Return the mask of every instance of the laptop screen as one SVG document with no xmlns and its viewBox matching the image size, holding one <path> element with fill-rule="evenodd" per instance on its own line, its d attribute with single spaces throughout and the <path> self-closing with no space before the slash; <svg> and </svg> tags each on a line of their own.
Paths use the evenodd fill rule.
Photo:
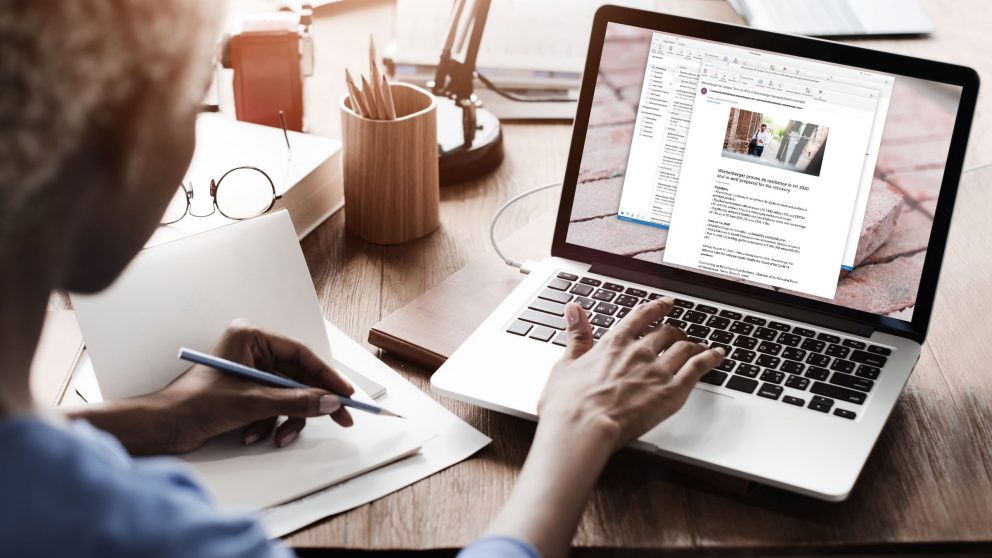
<svg viewBox="0 0 992 558">
<path fill-rule="evenodd" d="M 959 99 L 961 87 L 612 23 L 608 23 L 566 237 L 566 243 L 731 280 L 905 321 L 912 319 Z"/>
</svg>

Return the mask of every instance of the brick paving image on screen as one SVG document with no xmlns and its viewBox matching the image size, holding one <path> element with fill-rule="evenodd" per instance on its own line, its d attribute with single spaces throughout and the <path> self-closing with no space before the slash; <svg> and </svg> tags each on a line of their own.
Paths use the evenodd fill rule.
<svg viewBox="0 0 992 558">
<path fill-rule="evenodd" d="M 840 273 L 835 299 L 827 302 L 906 320 L 912 318 L 935 207 L 950 142 L 957 98 L 935 85 L 897 75 L 885 126 L 853 271 Z M 668 232 L 617 218 L 623 179 L 634 127 L 651 36 L 650 31 L 613 24 L 607 33 L 594 96 L 567 237 L 567 242 L 662 264 Z"/>
</svg>

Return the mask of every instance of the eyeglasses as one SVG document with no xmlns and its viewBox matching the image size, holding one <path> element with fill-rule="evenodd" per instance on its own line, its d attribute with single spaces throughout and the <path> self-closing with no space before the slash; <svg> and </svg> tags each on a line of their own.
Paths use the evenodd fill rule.
<svg viewBox="0 0 992 558">
<path fill-rule="evenodd" d="M 275 203 L 281 196 L 277 195 L 274 184 L 269 175 L 257 167 L 243 166 L 231 169 L 225 173 L 216 181 L 211 180 L 209 192 L 213 202 L 213 207 L 209 214 L 196 214 L 192 212 L 192 202 L 195 194 L 192 183 L 180 184 L 161 221 L 162 226 L 178 222 L 188 214 L 197 217 L 208 217 L 218 212 L 225 217 L 235 220 L 243 220 L 263 214 L 271 210 Z"/>
</svg>

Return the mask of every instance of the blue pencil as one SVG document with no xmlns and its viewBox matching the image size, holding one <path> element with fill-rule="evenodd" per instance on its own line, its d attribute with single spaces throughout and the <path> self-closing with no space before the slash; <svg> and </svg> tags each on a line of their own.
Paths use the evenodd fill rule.
<svg viewBox="0 0 992 558">
<path fill-rule="evenodd" d="M 207 366 L 222 372 L 259 383 L 275 387 L 286 388 L 302 388 L 307 389 L 313 387 L 282 376 L 263 371 L 228 360 L 182 346 L 177 357 L 183 360 Z M 349 407 L 377 415 L 404 418 L 400 415 L 385 408 L 355 400 L 338 394 L 342 406 Z"/>
</svg>

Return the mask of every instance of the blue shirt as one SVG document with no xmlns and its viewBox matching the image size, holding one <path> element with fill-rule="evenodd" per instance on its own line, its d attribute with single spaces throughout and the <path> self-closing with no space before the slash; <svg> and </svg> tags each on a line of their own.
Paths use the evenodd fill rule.
<svg viewBox="0 0 992 558">
<path fill-rule="evenodd" d="M 224 512 L 213 505 L 195 479 L 180 461 L 170 458 L 131 458 L 117 440 L 80 420 L 58 426 L 30 416 L 0 420 L 0 556 L 34 557 L 71 556 L 78 558 L 111 558 L 121 556 L 149 558 L 170 557 L 197 558 L 288 558 L 294 554 L 280 543 L 268 539 L 258 522 L 251 516 Z M 536 553 L 525 542 L 501 538 L 486 538 L 463 550 L 462 558 L 536 558 Z"/>
</svg>

